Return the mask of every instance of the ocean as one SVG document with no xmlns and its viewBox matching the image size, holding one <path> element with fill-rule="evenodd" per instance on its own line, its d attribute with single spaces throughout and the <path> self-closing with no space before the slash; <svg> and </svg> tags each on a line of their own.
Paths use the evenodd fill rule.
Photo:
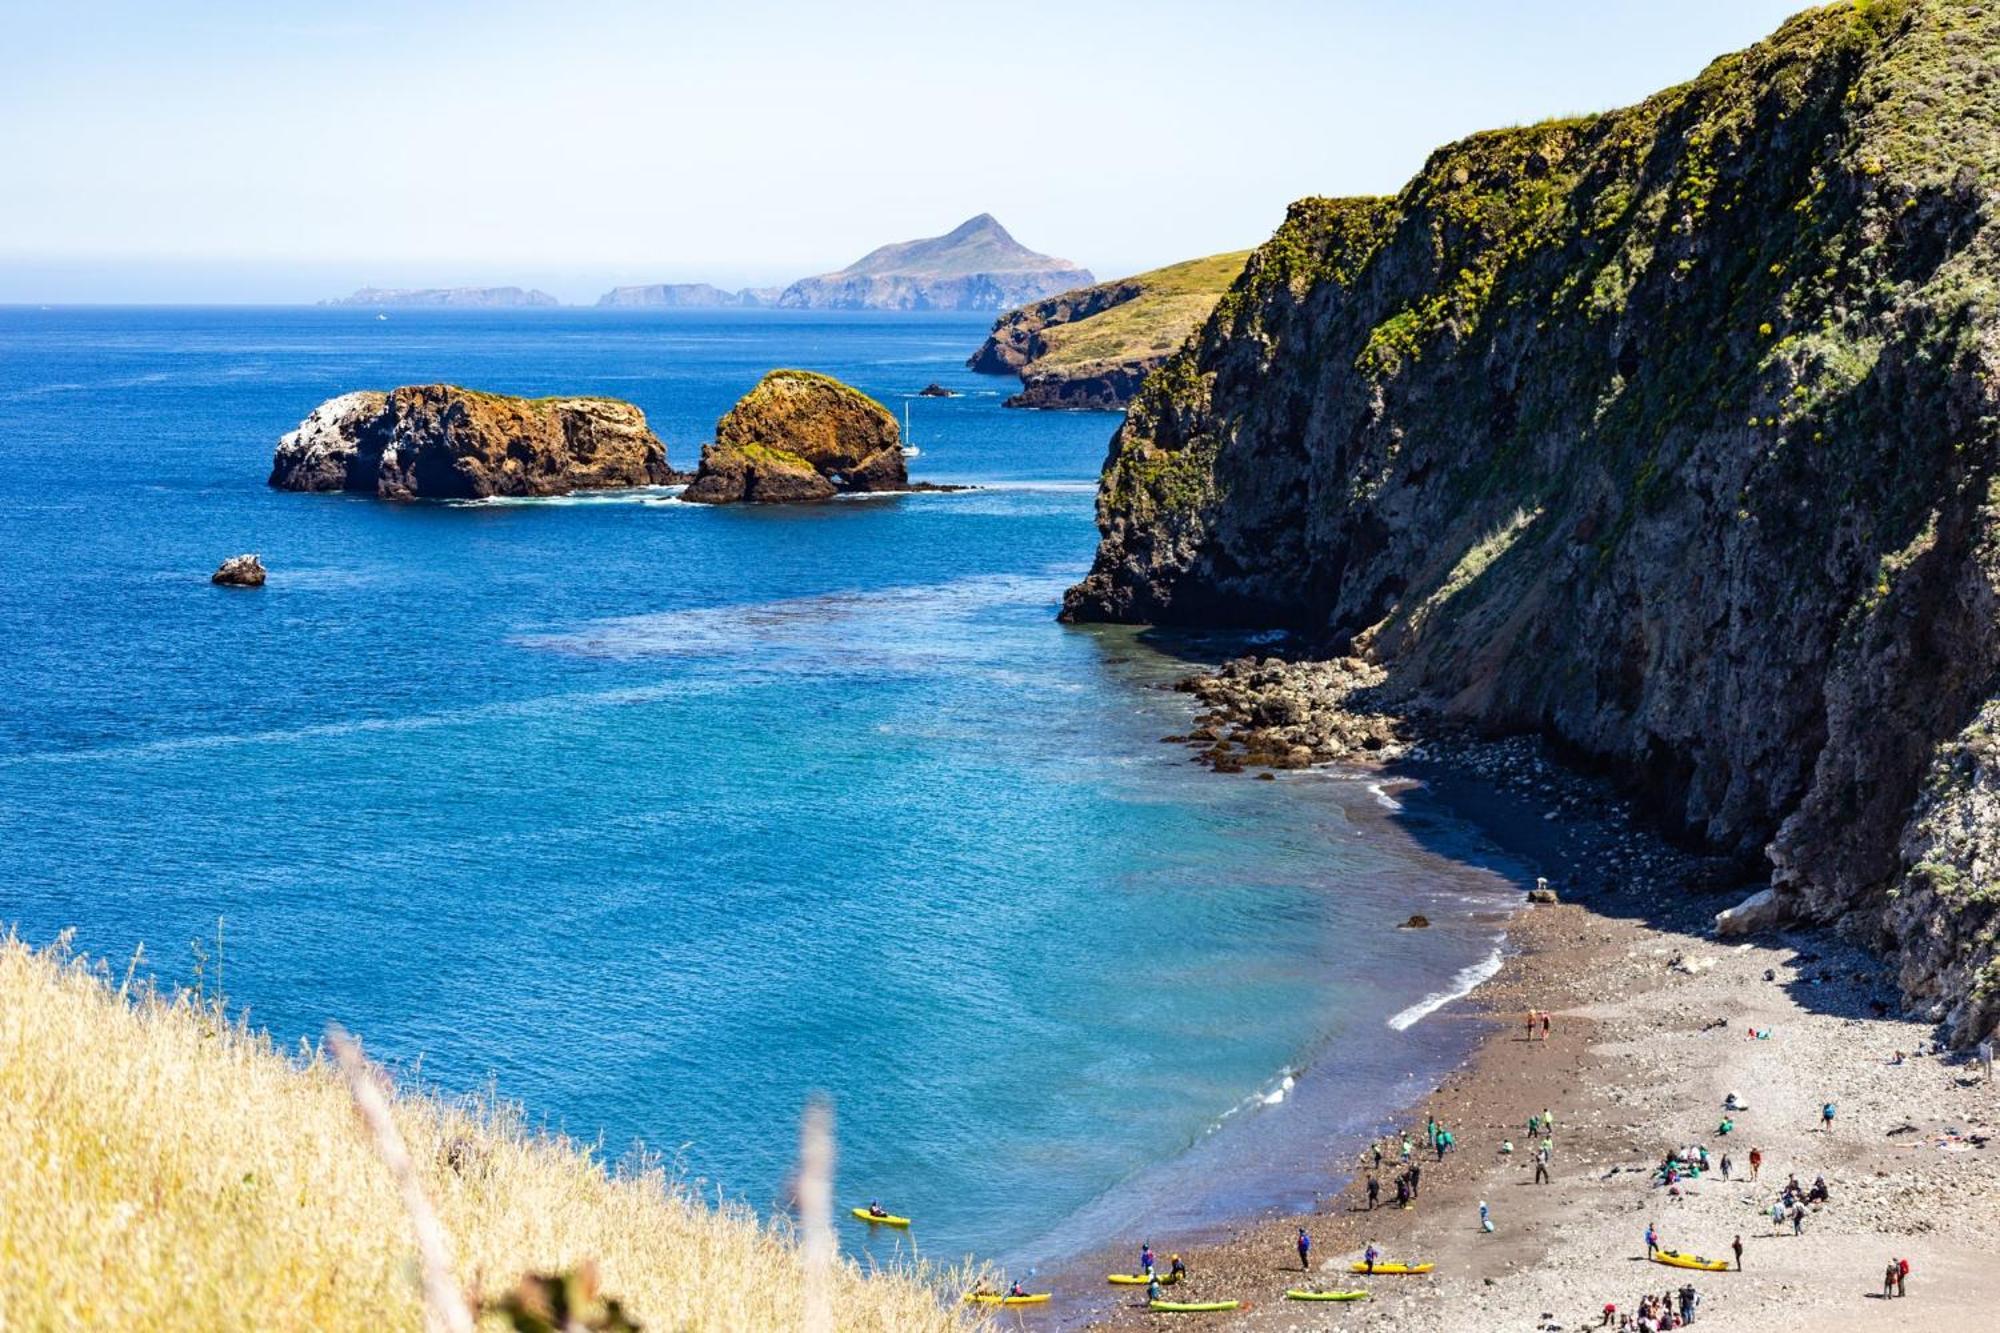
<svg viewBox="0 0 2000 1333">
<path fill-rule="evenodd" d="M 1089 566 L 1095 478 L 1116 416 L 1004 411 L 1006 383 L 963 370 L 988 321 L 976 316 L 742 312 L 15 308 L 0 316 L 0 921 L 39 945 L 72 928 L 75 947 L 121 968 L 137 946 L 163 983 L 204 982 L 287 1046 L 343 1023 L 381 1060 L 445 1093 L 494 1093 L 614 1159 L 642 1143 L 706 1191 L 769 1210 L 781 1196 L 804 1101 L 823 1091 L 837 1114 L 840 1200 L 913 1214 L 925 1256 L 1043 1264 L 1143 1226 L 1151 1239 L 1263 1206 L 1307 1204 L 1327 1165 L 1466 1054 L 1472 1034 L 1431 1012 L 1489 968 L 1523 878 L 1449 815 L 1356 774 L 1315 770 L 1267 782 L 1210 774 L 1161 737 L 1188 727 L 1189 699 L 1167 687 L 1225 644 L 1055 623 L 1062 590 Z M 915 477 L 979 488 L 768 510 L 687 506 L 657 491 L 457 505 L 279 493 L 264 486 L 276 438 L 336 392 L 442 380 L 513 394 L 609 394 L 637 402 L 683 468 L 736 397 L 778 365 L 837 374 L 895 409 L 932 379 L 965 396 L 914 400 Z M 261 591 L 210 587 L 218 562 L 259 551 L 272 575 Z"/>
</svg>

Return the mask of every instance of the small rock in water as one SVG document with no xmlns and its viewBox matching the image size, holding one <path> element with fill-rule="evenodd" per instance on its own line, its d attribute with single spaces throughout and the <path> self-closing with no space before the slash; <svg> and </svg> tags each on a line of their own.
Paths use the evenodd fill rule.
<svg viewBox="0 0 2000 1333">
<path fill-rule="evenodd" d="M 1426 916 L 1419 914 L 1413 914 L 1398 928 L 1407 929 L 1427 928 L 1431 924 Z"/>
<path fill-rule="evenodd" d="M 257 554 L 243 554 L 227 558 L 212 575 L 211 582 L 218 585 L 242 587 L 261 587 L 266 583 L 267 572 Z"/>
</svg>

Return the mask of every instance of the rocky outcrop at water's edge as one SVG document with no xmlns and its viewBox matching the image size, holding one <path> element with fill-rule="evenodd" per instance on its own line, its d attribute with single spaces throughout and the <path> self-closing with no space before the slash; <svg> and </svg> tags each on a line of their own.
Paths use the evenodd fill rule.
<svg viewBox="0 0 2000 1333">
<path fill-rule="evenodd" d="M 225 559 L 211 577 L 211 582 L 217 585 L 254 588 L 264 586 L 267 579 L 267 571 L 257 554 L 242 554 Z"/>
<path fill-rule="evenodd" d="M 718 422 L 715 441 L 704 448 L 697 474 L 681 498 L 686 502 L 712 504 L 743 502 L 779 503 L 824 500 L 842 492 L 892 491 L 910 489 L 897 420 L 880 403 L 830 376 L 783 368 L 769 373 Z"/>
<path fill-rule="evenodd" d="M 346 491 L 397 499 L 473 499 L 497 496 L 548 496 L 583 490 L 671 484 L 686 479 L 669 467 L 664 445 L 652 434 L 640 409 L 620 400 L 589 397 L 519 398 L 439 384 L 347 393 L 322 404 L 278 443 L 268 484 L 284 490 Z"/>
</svg>

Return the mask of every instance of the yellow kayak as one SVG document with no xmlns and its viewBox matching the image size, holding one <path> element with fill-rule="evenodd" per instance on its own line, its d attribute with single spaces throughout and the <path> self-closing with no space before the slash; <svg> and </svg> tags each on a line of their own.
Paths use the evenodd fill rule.
<svg viewBox="0 0 2000 1333">
<path fill-rule="evenodd" d="M 906 1217 L 891 1215 L 875 1215 L 865 1207 L 855 1207 L 851 1211 L 854 1218 L 873 1224 L 905 1228 L 911 1226 L 911 1220 Z"/>
<path fill-rule="evenodd" d="M 987 1305 L 1018 1306 L 1045 1303 L 1051 1300 L 1053 1293 L 1042 1293 L 1017 1296 L 980 1293 L 971 1293 L 964 1298 L 966 1302 Z"/>
<path fill-rule="evenodd" d="M 1316 1292 L 1290 1288 L 1286 1293 L 1288 1299 L 1304 1301 L 1354 1301 L 1368 1298 L 1369 1294 L 1366 1290 L 1323 1292 Z"/>
<path fill-rule="evenodd" d="M 1727 1271 L 1730 1267 L 1730 1262 L 1726 1260 L 1712 1260 L 1667 1249 L 1656 1249 L 1650 1257 L 1655 1262 L 1674 1267 L 1712 1272 Z"/>
<path fill-rule="evenodd" d="M 1238 1309 L 1241 1302 L 1234 1300 L 1217 1300 L 1219 1301 L 1190 1302 L 1150 1301 L 1148 1308 L 1155 1312 L 1218 1312 Z"/>
<path fill-rule="evenodd" d="M 1351 1264 L 1351 1271 L 1357 1273 L 1371 1273 L 1379 1275 L 1417 1275 L 1430 1273 L 1435 1267 L 1434 1263 L 1408 1264 L 1377 1261 L 1371 1270 L 1366 1261 L 1356 1261 Z"/>
<path fill-rule="evenodd" d="M 1114 1285 L 1145 1286 L 1152 1280 L 1143 1274 L 1111 1274 L 1106 1276 L 1109 1283 Z M 1178 1279 L 1174 1274 L 1167 1274 L 1157 1278 L 1163 1286 L 1174 1284 Z"/>
</svg>

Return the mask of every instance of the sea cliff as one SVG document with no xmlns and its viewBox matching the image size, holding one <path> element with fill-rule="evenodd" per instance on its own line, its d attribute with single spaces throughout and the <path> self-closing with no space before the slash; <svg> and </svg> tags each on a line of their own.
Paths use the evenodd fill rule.
<svg viewBox="0 0 2000 1333">
<path fill-rule="evenodd" d="M 2000 744 L 2000 484 L 2000 243 L 1992 208 L 2000 166 L 2000 8 L 1946 0 L 1869 0 L 1799 14 L 1769 39 L 1630 109 L 1475 135 L 1437 151 L 1395 198 L 1300 201 L 1193 340 L 1147 380 L 1110 447 L 1098 502 L 1102 540 L 1091 575 L 1066 598 L 1068 619 L 1284 626 L 1383 669 L 1377 697 L 1490 732 L 1538 732 L 1638 789 L 1669 830 L 1773 884 L 1788 916 L 1837 925 L 1898 958 L 1905 998 L 1967 1040 L 2000 1017 Z"/>
</svg>

